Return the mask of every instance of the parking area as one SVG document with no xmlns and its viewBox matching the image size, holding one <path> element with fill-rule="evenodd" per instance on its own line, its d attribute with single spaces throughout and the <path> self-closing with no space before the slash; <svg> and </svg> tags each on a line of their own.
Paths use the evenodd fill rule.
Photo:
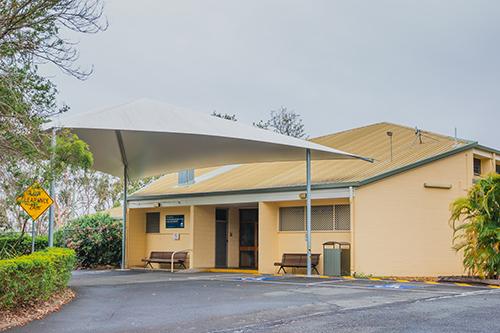
<svg viewBox="0 0 500 333">
<path fill-rule="evenodd" d="M 77 298 L 58 312 L 21 328 L 16 328 L 13 332 L 280 332 L 347 332 L 351 331 L 374 332 L 401 331 L 405 332 L 500 331 L 500 323 L 497 319 L 500 314 L 500 290 L 484 286 L 467 286 L 452 284 L 433 284 L 416 282 L 337 278 L 309 278 L 298 276 L 263 276 L 246 274 L 196 273 L 191 274 L 137 271 L 112 271 L 96 272 L 75 272 L 70 286 L 77 291 Z"/>
</svg>

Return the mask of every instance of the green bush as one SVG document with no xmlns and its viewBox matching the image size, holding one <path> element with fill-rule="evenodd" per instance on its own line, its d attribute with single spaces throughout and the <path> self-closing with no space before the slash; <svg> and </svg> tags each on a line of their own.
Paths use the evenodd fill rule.
<svg viewBox="0 0 500 333">
<path fill-rule="evenodd" d="M 6 259 L 16 257 L 22 255 L 31 254 L 31 244 L 32 240 L 31 235 L 26 234 L 21 238 L 19 233 L 11 233 L 13 234 L 0 235 L 0 259 Z M 48 245 L 48 236 L 37 236 L 35 239 L 35 250 L 38 251 L 45 249 Z"/>
<path fill-rule="evenodd" d="M 111 265 L 115 266 L 119 265 L 121 258 L 121 222 L 113 219 L 108 214 L 96 213 L 97 214 L 87 215 L 71 221 L 61 230 L 62 235 L 57 237 L 61 237 L 65 246 L 75 250 L 77 257 L 77 262 L 80 267 L 93 267 L 103 265 Z"/>
<path fill-rule="evenodd" d="M 26 255 L 11 259 L 0 260 L 0 309 L 4 309 L 27 305 L 36 301 L 46 300 L 54 293 L 65 288 L 71 276 L 71 272 L 75 265 L 76 260 L 74 251 L 70 249 L 55 248 L 51 248 L 43 251 L 36 252 L 30 255 Z"/>
<path fill-rule="evenodd" d="M 452 205 L 452 213 L 451 220 L 454 231 L 454 248 L 458 251 L 463 250 L 464 257 L 463 262 L 470 274 L 479 276 L 485 278 L 495 279 L 500 277 L 500 175 L 492 174 L 478 181 L 469 191 L 467 197 L 457 199 Z"/>
</svg>

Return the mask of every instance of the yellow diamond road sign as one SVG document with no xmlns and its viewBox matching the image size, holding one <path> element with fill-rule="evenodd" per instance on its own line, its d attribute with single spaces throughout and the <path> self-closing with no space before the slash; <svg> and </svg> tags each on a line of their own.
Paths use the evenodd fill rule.
<svg viewBox="0 0 500 333">
<path fill-rule="evenodd" d="M 36 182 L 26 190 L 17 200 L 20 206 L 30 215 L 33 220 L 37 220 L 53 203 L 53 200 L 41 186 L 38 182 Z"/>
</svg>

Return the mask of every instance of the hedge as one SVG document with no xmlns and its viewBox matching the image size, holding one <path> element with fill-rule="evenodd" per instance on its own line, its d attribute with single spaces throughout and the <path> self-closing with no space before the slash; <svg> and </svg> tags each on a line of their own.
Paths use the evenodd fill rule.
<svg viewBox="0 0 500 333">
<path fill-rule="evenodd" d="M 19 233 L 12 233 L 14 234 L 0 235 L 0 259 L 6 259 L 16 257 L 22 255 L 31 254 L 32 239 L 30 234 L 25 234 L 21 239 Z M 35 250 L 38 251 L 42 250 L 48 247 L 48 236 L 37 236 L 35 239 Z"/>
<path fill-rule="evenodd" d="M 22 256 L 12 259 L 0 260 L 0 309 L 6 309 L 30 304 L 37 301 L 46 300 L 54 293 L 65 288 L 71 276 L 71 272 L 75 266 L 76 260 L 75 252 L 71 249 L 55 248 L 51 248 L 46 250 L 27 255 Z"/>
</svg>

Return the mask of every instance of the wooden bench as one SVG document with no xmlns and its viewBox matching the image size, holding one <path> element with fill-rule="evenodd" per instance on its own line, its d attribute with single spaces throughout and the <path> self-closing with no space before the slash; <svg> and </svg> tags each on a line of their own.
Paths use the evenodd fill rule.
<svg viewBox="0 0 500 333">
<path fill-rule="evenodd" d="M 282 270 L 286 275 L 285 267 L 298 268 L 307 268 L 307 254 L 303 253 L 294 253 L 296 254 L 288 253 L 284 253 L 281 261 L 273 264 L 280 267 L 278 273 Z M 311 254 L 311 267 L 318 275 L 319 273 L 316 267 L 319 263 L 320 254 Z"/>
<path fill-rule="evenodd" d="M 146 268 L 148 265 L 153 269 L 152 263 L 156 263 L 161 264 L 163 263 L 168 264 L 177 264 L 186 270 L 185 262 L 187 261 L 188 252 L 181 251 L 177 252 L 151 251 L 149 258 L 142 259 L 142 261 L 146 263 L 144 267 Z"/>
</svg>

